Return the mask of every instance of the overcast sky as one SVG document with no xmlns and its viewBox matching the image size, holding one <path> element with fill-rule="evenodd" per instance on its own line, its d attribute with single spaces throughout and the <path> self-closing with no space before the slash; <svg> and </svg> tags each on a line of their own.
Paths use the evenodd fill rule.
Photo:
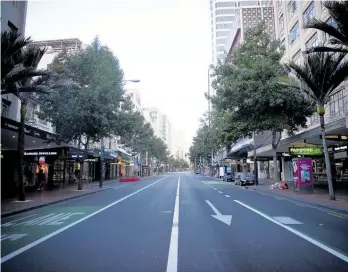
<svg viewBox="0 0 348 272">
<path fill-rule="evenodd" d="M 78 38 L 84 43 L 90 43 L 97 34 L 100 38 L 102 43 L 110 47 L 118 58 L 125 75 L 125 79 L 140 79 L 139 88 L 143 105 L 157 107 L 168 116 L 175 129 L 183 131 L 186 144 L 189 146 L 198 126 L 200 117 L 207 108 L 207 103 L 203 95 L 207 90 L 207 70 L 211 58 L 209 4 L 209 0 L 163 0 L 149 1 L 145 0 L 83 1 L 48 1 L 29 1 L 27 17 L 26 35 L 35 40 L 57 39 L 64 38 Z"/>
</svg>

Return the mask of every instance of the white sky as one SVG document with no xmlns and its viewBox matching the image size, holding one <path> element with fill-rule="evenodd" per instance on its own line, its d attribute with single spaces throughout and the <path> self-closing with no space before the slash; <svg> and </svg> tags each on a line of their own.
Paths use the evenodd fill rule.
<svg viewBox="0 0 348 272">
<path fill-rule="evenodd" d="M 139 88 L 143 105 L 157 107 L 168 116 L 175 129 L 184 132 L 184 137 L 188 149 L 199 123 L 199 119 L 207 108 L 207 103 L 203 95 L 207 90 L 207 70 L 211 59 L 209 0 L 165 0 L 149 1 L 145 0 L 85 1 L 49 1 L 29 1 L 28 6 L 26 32 L 26 36 L 31 36 L 33 40 L 39 40 L 69 38 L 78 38 L 84 43 L 90 43 L 97 34 L 102 43 L 110 47 L 118 58 L 125 75 L 125 79 L 140 79 Z"/>
</svg>

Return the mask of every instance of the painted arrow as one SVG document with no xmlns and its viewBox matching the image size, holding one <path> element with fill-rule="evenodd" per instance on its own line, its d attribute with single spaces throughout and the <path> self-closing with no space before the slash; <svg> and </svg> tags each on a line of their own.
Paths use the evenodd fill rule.
<svg viewBox="0 0 348 272">
<path fill-rule="evenodd" d="M 214 211 L 216 215 L 210 215 L 214 218 L 230 226 L 231 224 L 232 219 L 232 215 L 222 215 L 214 206 L 210 201 L 206 200 L 207 203 L 212 209 Z"/>
</svg>

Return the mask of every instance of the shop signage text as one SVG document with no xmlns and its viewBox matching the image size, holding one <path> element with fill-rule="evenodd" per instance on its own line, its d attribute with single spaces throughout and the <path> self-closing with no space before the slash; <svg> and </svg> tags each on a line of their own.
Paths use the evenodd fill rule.
<svg viewBox="0 0 348 272">
<path fill-rule="evenodd" d="M 321 147 L 290 147 L 289 150 L 289 154 L 293 156 L 300 155 L 316 156 L 324 154 Z"/>
<path fill-rule="evenodd" d="M 54 139 L 54 135 L 50 133 L 28 125 L 25 125 L 24 131 L 25 133 L 25 135 L 30 135 L 28 136 L 36 137 L 42 139 Z M 19 122 L 12 120 L 2 116 L 1 119 L 1 128 L 4 129 L 10 130 L 16 132 L 18 132 L 19 128 Z"/>
<path fill-rule="evenodd" d="M 328 150 L 330 152 L 339 152 L 348 150 L 348 146 L 340 146 L 338 147 L 329 147 Z"/>
<path fill-rule="evenodd" d="M 348 141 L 348 135 L 325 135 L 325 139 L 335 141 Z M 322 139 L 322 137 L 320 134 L 320 138 Z"/>
<path fill-rule="evenodd" d="M 46 156 L 53 155 L 57 155 L 57 152 L 25 152 L 24 155 L 27 156 L 41 156 L 39 155 Z"/>
</svg>

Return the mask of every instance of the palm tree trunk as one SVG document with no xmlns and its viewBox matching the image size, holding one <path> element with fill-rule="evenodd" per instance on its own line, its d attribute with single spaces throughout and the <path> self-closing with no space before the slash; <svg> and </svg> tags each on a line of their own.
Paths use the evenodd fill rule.
<svg viewBox="0 0 348 272">
<path fill-rule="evenodd" d="M 333 200 L 335 200 L 334 188 L 333 189 L 332 177 L 330 159 L 329 154 L 326 142 L 325 135 L 325 124 L 324 115 L 322 114 L 319 115 L 320 119 L 320 122 L 321 132 L 323 144 L 324 153 L 327 175 L 329 190 L 330 199 Z"/>
<path fill-rule="evenodd" d="M 21 101 L 20 114 L 20 121 L 18 133 L 17 154 L 18 152 L 18 200 L 20 201 L 24 201 L 26 200 L 25 193 L 25 187 L 23 175 L 24 175 L 24 170 L 23 168 L 24 160 L 23 158 L 25 150 L 24 144 L 25 146 L 25 120 L 26 116 L 27 106 L 26 102 Z"/>
</svg>

